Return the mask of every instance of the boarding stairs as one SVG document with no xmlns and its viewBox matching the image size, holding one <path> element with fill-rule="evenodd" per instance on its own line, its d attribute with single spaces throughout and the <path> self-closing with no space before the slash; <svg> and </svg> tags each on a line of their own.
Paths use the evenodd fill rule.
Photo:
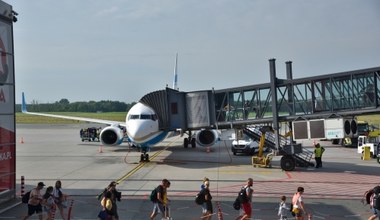
<svg viewBox="0 0 380 220">
<path fill-rule="evenodd" d="M 299 150 L 295 151 L 290 150 L 292 146 L 292 144 L 289 138 L 279 135 L 279 145 L 277 150 L 275 142 L 275 136 L 273 132 L 265 132 L 265 146 L 275 151 L 278 151 L 280 155 L 285 155 L 282 159 L 287 160 L 292 164 L 294 159 L 294 166 L 304 167 L 315 166 L 311 161 L 313 154 L 313 152 L 308 149 L 304 148 L 299 144 L 298 146 Z M 262 126 L 250 126 L 243 129 L 243 133 L 251 138 L 256 141 L 259 142 L 262 134 L 261 130 Z"/>
</svg>

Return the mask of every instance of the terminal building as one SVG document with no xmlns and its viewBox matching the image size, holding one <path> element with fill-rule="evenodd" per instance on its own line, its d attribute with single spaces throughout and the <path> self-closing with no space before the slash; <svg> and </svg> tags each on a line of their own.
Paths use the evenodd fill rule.
<svg viewBox="0 0 380 220">
<path fill-rule="evenodd" d="M 15 16 L 18 14 L 12 10 L 12 6 L 0 0 L 0 51 L 1 55 L 0 60 L 1 63 L 0 68 L 0 203 L 14 198 L 16 193 L 16 185 L 15 181 L 16 177 L 15 146 L 16 148 L 15 139 L 15 88 L 14 65 L 13 31 L 13 23 L 18 20 Z"/>
</svg>

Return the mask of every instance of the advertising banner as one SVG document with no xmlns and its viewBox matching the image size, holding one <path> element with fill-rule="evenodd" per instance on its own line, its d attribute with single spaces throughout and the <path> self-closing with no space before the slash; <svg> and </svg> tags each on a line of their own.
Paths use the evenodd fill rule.
<svg viewBox="0 0 380 220">
<path fill-rule="evenodd" d="M 15 136 L 14 119 L 14 115 L 0 115 L 0 194 L 2 191 L 14 189 L 15 183 Z"/>
</svg>

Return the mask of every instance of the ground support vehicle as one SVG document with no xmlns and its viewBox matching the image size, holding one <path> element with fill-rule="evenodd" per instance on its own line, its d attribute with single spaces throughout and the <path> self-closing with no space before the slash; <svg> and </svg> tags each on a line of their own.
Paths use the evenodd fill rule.
<svg viewBox="0 0 380 220">
<path fill-rule="evenodd" d="M 359 136 L 358 138 L 357 149 L 357 153 L 364 155 L 365 151 L 366 146 L 367 147 L 370 149 L 370 157 L 374 158 L 378 157 L 380 145 L 378 138 L 379 137 L 373 138 L 369 138 L 366 136 Z"/>
<path fill-rule="evenodd" d="M 234 155 L 241 154 L 253 156 L 259 152 L 259 143 L 248 136 L 244 134 L 240 135 L 240 136 L 243 136 L 240 138 L 235 136 L 239 136 L 239 135 L 233 134 L 232 140 L 231 150 Z M 267 147 L 264 146 L 262 150 L 267 151 Z"/>
<path fill-rule="evenodd" d="M 281 159 L 281 168 L 286 171 L 290 171 L 294 170 L 296 166 L 301 167 L 305 167 L 314 166 L 314 163 L 310 162 L 312 158 L 313 152 L 305 148 L 303 148 L 301 144 L 295 144 L 290 142 L 288 138 L 284 136 L 280 136 L 280 142 L 278 148 L 276 147 L 274 133 L 269 130 L 265 129 L 264 126 L 254 126 L 250 127 L 247 127 L 242 130 L 244 134 L 245 134 L 253 139 L 262 143 L 267 147 L 272 150 L 273 154 L 268 154 L 260 157 L 260 151 L 257 158 L 252 159 L 253 165 L 258 164 L 255 166 L 267 167 L 266 165 L 269 161 L 265 161 L 265 157 L 268 156 L 267 160 L 268 159 L 270 160 L 272 156 L 275 154 L 283 155 Z M 266 130 L 262 130 L 263 128 Z"/>
<path fill-rule="evenodd" d="M 259 145 L 259 150 L 257 156 L 253 156 L 252 159 L 252 165 L 255 167 L 271 167 L 271 160 L 273 159 L 274 153 L 272 152 L 266 155 L 263 155 L 264 148 L 265 142 L 266 132 L 268 132 L 273 131 L 271 127 L 269 126 L 264 126 L 259 130 L 261 131 L 261 135 Z"/>
<path fill-rule="evenodd" d="M 84 128 L 80 130 L 80 137 L 82 141 L 82 142 L 87 141 L 92 142 L 90 141 L 95 141 L 99 142 L 100 141 L 99 137 L 101 129 L 102 128 L 91 127 L 89 128 Z"/>
</svg>

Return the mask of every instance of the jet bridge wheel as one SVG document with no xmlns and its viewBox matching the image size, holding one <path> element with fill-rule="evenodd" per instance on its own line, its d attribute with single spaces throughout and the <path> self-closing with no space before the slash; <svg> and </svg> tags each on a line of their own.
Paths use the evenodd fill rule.
<svg viewBox="0 0 380 220">
<path fill-rule="evenodd" d="M 188 138 L 184 138 L 184 140 L 183 144 L 184 148 L 187 148 L 189 144 L 189 139 Z"/>
<path fill-rule="evenodd" d="M 196 146 L 196 139 L 194 138 L 192 138 L 190 142 L 191 142 L 192 149 L 193 148 L 197 147 Z"/>
<path fill-rule="evenodd" d="M 292 155 L 284 155 L 281 159 L 281 168 L 286 171 L 291 171 L 295 169 L 296 164 L 295 160 Z"/>
</svg>

